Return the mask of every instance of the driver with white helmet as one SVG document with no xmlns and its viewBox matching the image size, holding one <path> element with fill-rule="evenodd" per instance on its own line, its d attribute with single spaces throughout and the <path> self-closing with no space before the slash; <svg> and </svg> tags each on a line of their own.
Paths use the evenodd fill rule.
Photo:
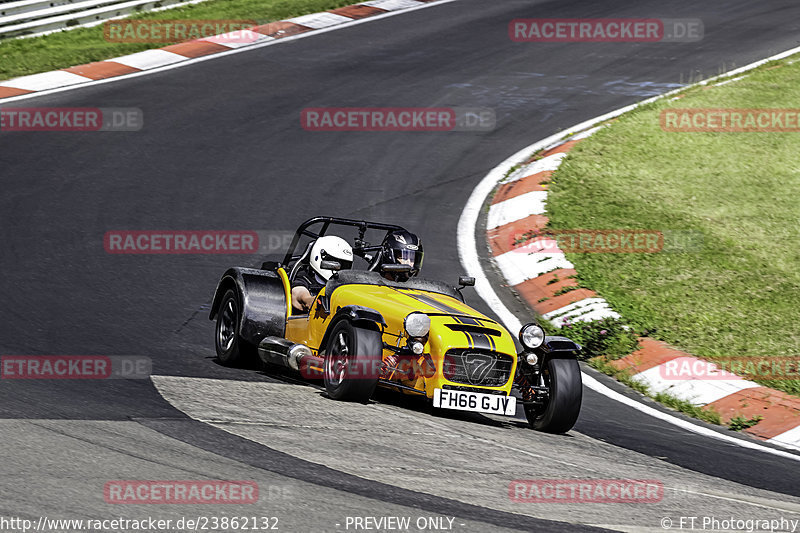
<svg viewBox="0 0 800 533">
<path fill-rule="evenodd" d="M 309 262 L 299 267 L 292 282 L 291 298 L 293 308 L 303 312 L 309 312 L 316 296 L 333 274 L 332 270 L 321 268 L 321 262 L 329 260 L 338 262 L 343 270 L 351 268 L 353 260 L 353 253 L 352 248 L 343 238 L 336 236 L 322 236 L 315 241 L 310 252 Z"/>
</svg>

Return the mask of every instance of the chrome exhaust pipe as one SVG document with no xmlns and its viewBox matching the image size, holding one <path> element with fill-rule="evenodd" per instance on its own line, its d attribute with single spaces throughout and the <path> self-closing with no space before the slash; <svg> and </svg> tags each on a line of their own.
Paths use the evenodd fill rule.
<svg viewBox="0 0 800 533">
<path fill-rule="evenodd" d="M 291 368 L 297 371 L 300 371 L 302 363 L 307 360 L 318 359 L 313 354 L 309 347 L 303 344 L 297 344 L 280 337 L 268 336 L 263 339 L 259 344 L 257 349 L 260 359 L 266 363 L 278 364 L 282 366 Z"/>
<path fill-rule="evenodd" d="M 289 350 L 287 356 L 287 362 L 288 366 L 297 371 L 300 371 L 301 362 L 305 358 L 314 357 L 309 347 L 303 344 L 294 344 Z"/>
</svg>

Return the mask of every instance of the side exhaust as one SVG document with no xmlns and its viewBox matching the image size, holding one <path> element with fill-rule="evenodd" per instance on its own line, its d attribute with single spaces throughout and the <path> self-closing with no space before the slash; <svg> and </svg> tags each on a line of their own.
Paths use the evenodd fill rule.
<svg viewBox="0 0 800 533">
<path fill-rule="evenodd" d="M 321 368 L 324 362 L 323 358 L 313 355 L 309 347 L 303 344 L 295 344 L 281 337 L 267 336 L 259 343 L 257 351 L 261 360 L 266 363 L 276 364 L 302 372 L 310 366 Z"/>
</svg>

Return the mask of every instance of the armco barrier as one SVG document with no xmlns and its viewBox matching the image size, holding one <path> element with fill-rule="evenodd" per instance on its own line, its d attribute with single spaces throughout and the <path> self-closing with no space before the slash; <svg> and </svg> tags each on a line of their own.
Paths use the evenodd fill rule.
<svg viewBox="0 0 800 533">
<path fill-rule="evenodd" d="M 203 0 L 67 0 L 21 0 L 0 4 L 0 40 L 9 38 L 33 36 L 71 28 L 96 25 L 106 20 L 124 16 L 137 12 L 144 12 L 162 8 L 193 3 Z"/>
</svg>

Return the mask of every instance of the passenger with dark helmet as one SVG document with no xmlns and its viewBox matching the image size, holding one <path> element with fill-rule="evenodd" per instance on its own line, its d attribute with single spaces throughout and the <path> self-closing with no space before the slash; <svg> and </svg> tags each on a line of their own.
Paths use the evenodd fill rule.
<svg viewBox="0 0 800 533">
<path fill-rule="evenodd" d="M 382 272 L 385 278 L 395 281 L 407 281 L 410 277 L 418 275 L 422 265 L 424 252 L 421 241 L 418 236 L 404 229 L 390 231 L 382 242 L 381 247 L 371 268 L 380 272 L 383 265 L 408 265 L 411 269 L 406 272 Z"/>
</svg>

